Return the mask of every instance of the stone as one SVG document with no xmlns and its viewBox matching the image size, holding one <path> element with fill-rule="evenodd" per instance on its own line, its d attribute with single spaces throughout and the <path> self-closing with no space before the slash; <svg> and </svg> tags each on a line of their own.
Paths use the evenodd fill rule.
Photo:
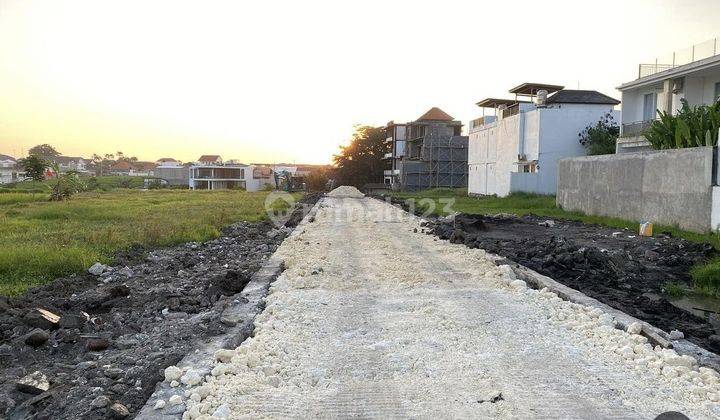
<svg viewBox="0 0 720 420">
<path fill-rule="evenodd" d="M 519 280 L 513 280 L 510 284 L 511 287 L 517 290 L 522 290 L 528 287 L 525 281 L 521 280 L 517 279 Z"/>
<path fill-rule="evenodd" d="M 105 376 L 111 379 L 117 379 L 121 377 L 125 371 L 123 369 L 119 368 L 108 368 L 103 371 Z"/>
<path fill-rule="evenodd" d="M 180 378 L 180 382 L 184 384 L 189 386 L 193 386 L 199 384 L 202 380 L 202 375 L 194 369 L 190 369 Z"/>
<path fill-rule="evenodd" d="M 91 403 L 92 406 L 96 408 L 103 408 L 109 405 L 110 403 L 110 399 L 106 396 L 103 395 L 96 397 Z"/>
<path fill-rule="evenodd" d="M 165 380 L 169 382 L 175 381 L 180 379 L 183 373 L 181 369 L 176 366 L 170 366 L 166 368 L 165 368 L 164 372 Z"/>
<path fill-rule="evenodd" d="M 639 322 L 632 322 L 627 328 L 627 332 L 630 334 L 640 334 L 642 331 L 642 324 Z"/>
<path fill-rule="evenodd" d="M 160 399 L 154 404 L 154 409 L 156 409 L 156 410 L 164 408 L 166 406 L 166 402 L 164 400 Z"/>
<path fill-rule="evenodd" d="M 134 271 L 128 267 L 127 266 L 119 270 L 119 274 L 129 278 L 134 276 Z"/>
<path fill-rule="evenodd" d="M 53 317 L 51 313 L 47 311 L 42 311 L 38 308 L 37 308 L 26 313 L 23 317 L 23 322 L 27 325 L 31 327 L 43 329 L 48 330 L 54 329 L 57 327 L 59 319 L 56 315 L 57 319 Z"/>
<path fill-rule="evenodd" d="M 102 351 L 106 350 L 109 346 L 109 340 L 105 338 L 92 338 L 87 340 L 86 345 L 87 349 L 91 351 Z"/>
<path fill-rule="evenodd" d="M 37 347 L 41 346 L 48 341 L 49 335 L 46 331 L 38 328 L 36 328 L 26 335 L 24 339 L 25 344 L 33 347 Z"/>
<path fill-rule="evenodd" d="M 228 363 L 231 361 L 232 357 L 236 355 L 236 353 L 234 350 L 222 349 L 215 352 L 214 356 L 216 360 L 222 363 Z"/>
<path fill-rule="evenodd" d="M 25 376 L 16 382 L 16 388 L 22 392 L 36 395 L 48 391 L 50 385 L 46 375 L 45 375 L 39 371 L 34 372 Z"/>
<path fill-rule="evenodd" d="M 545 220 L 545 221 L 538 223 L 538 225 L 548 227 L 553 227 L 555 226 L 555 222 L 552 220 Z"/>
<path fill-rule="evenodd" d="M 89 273 L 95 276 L 99 276 L 104 272 L 106 271 L 108 267 L 101 263 L 97 262 L 91 266 L 88 270 L 88 274 Z"/>
<path fill-rule="evenodd" d="M 130 414 L 128 409 L 123 405 L 119 403 L 114 403 L 110 408 L 110 413 L 113 418 L 120 419 L 128 417 Z"/>
<path fill-rule="evenodd" d="M 670 340 L 679 340 L 684 338 L 684 333 L 678 330 L 672 330 L 669 335 Z"/>
<path fill-rule="evenodd" d="M 213 417 L 224 419 L 230 418 L 231 413 L 230 410 L 229 406 L 226 404 L 221 404 L 213 413 Z"/>
<path fill-rule="evenodd" d="M 177 395 L 174 395 L 169 398 L 168 403 L 171 407 L 172 406 L 183 404 L 183 400 L 181 396 Z"/>
<path fill-rule="evenodd" d="M 646 250 L 644 254 L 644 256 L 647 260 L 651 261 L 655 261 L 659 259 L 660 255 L 658 252 L 651 250 Z"/>
</svg>

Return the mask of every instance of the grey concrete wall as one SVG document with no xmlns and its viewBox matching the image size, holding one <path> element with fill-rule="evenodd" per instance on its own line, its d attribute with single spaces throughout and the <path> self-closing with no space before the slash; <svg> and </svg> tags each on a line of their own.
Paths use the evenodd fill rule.
<svg viewBox="0 0 720 420">
<path fill-rule="evenodd" d="M 666 225 L 676 225 L 685 230 L 700 232 L 711 231 L 713 151 L 712 147 L 682 149 L 562 159 L 558 165 L 557 205 L 568 211 L 580 211 L 586 214 L 615 217 L 635 221 L 643 220 Z"/>
</svg>

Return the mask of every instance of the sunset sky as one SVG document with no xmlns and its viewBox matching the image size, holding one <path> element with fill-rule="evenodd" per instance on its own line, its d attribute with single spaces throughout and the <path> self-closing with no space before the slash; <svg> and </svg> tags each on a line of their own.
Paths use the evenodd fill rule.
<svg viewBox="0 0 720 420">
<path fill-rule="evenodd" d="M 480 114 L 474 103 L 487 96 L 505 96 L 508 89 L 525 81 L 561 84 L 571 88 L 594 89 L 618 98 L 617 85 L 637 77 L 637 64 L 720 35 L 720 5 L 718 1 L 448 1 L 177 1 L 64 1 L 0 0 L 0 153 L 18 156 L 34 145 L 48 142 L 67 155 L 122 152 L 148 161 L 163 157 L 192 160 L 201 154 L 217 154 L 247 162 L 328 163 L 334 151 L 349 138 L 354 124 L 381 124 L 414 119 L 435 105 L 465 122 Z"/>
</svg>

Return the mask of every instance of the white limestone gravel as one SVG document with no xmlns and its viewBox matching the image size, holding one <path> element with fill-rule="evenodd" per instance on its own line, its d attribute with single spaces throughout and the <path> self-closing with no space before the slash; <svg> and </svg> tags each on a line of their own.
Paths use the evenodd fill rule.
<svg viewBox="0 0 720 420">
<path fill-rule="evenodd" d="M 455 245 L 420 233 L 419 220 L 383 202 L 367 199 L 330 197 L 321 201 L 314 223 L 301 224 L 277 251 L 288 267 L 271 288 L 265 311 L 257 317 L 255 334 L 235 350 L 218 352 L 214 369 L 199 385 L 187 387 L 183 419 L 321 417 L 385 417 L 600 418 L 651 418 L 665 411 L 680 411 L 694 419 L 720 417 L 720 375 L 708 368 L 698 368 L 694 359 L 649 344 L 644 336 L 616 329 L 613 318 L 603 311 L 564 301 L 551 291 L 530 289 L 506 266 L 495 267 L 482 251 Z"/>
<path fill-rule="evenodd" d="M 355 187 L 349 186 L 341 186 L 336 188 L 327 194 L 327 196 L 337 198 L 363 198 L 364 194 Z"/>
</svg>

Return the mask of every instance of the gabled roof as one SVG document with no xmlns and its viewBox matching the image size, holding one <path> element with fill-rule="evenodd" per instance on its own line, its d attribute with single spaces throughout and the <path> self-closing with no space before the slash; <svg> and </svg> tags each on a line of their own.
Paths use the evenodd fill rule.
<svg viewBox="0 0 720 420">
<path fill-rule="evenodd" d="M 132 166 L 131 165 L 128 161 L 118 161 L 114 163 L 111 167 L 112 170 L 130 170 Z"/>
<path fill-rule="evenodd" d="M 157 164 L 153 162 L 139 161 L 132 163 L 133 170 L 152 170 L 156 168 Z"/>
<path fill-rule="evenodd" d="M 596 104 L 617 105 L 621 103 L 620 101 L 608 96 L 594 90 L 561 90 L 548 97 L 547 103 L 560 103 L 583 104 Z"/>
<path fill-rule="evenodd" d="M 171 158 L 161 158 L 156 161 L 157 162 L 179 162 L 175 159 Z"/>
<path fill-rule="evenodd" d="M 16 161 L 16 159 L 8 155 L 0 154 L 0 160 L 7 160 Z"/>
<path fill-rule="evenodd" d="M 198 160 L 198 162 L 214 162 L 220 160 L 220 156 L 218 155 L 202 155 Z"/>
<path fill-rule="evenodd" d="M 453 121 L 454 118 L 437 107 L 433 107 L 420 117 L 416 120 L 419 121 Z"/>
<path fill-rule="evenodd" d="M 563 89 L 565 86 L 537 83 L 532 83 L 526 82 L 509 90 L 510 94 L 511 93 L 522 95 L 535 95 L 540 90 L 547 90 L 549 94 Z"/>
</svg>

